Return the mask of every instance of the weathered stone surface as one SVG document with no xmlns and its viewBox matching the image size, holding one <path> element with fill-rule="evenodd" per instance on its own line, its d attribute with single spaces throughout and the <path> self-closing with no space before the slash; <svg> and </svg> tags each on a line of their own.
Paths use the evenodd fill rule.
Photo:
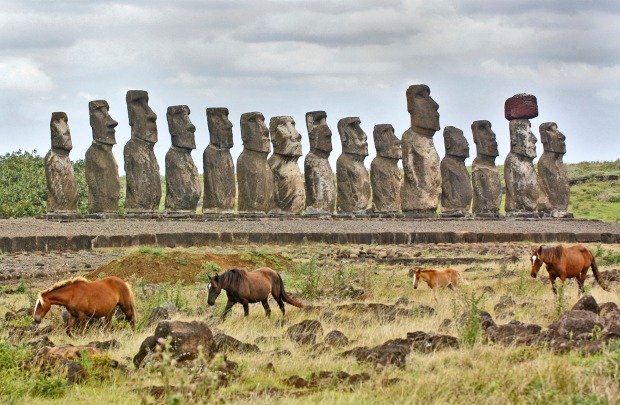
<svg viewBox="0 0 620 405">
<path fill-rule="evenodd" d="M 192 321 L 194 322 L 172 321 L 165 320 L 159 323 L 156 328 L 154 335 L 146 338 L 142 343 L 138 353 L 134 356 L 133 361 L 136 368 L 144 366 L 144 361 L 148 354 L 152 353 L 155 349 L 157 345 L 162 345 L 168 337 L 171 337 L 170 350 L 173 357 L 177 360 L 180 365 L 185 364 L 197 358 L 199 353 L 199 346 L 202 347 L 202 352 L 207 359 L 211 358 L 215 353 L 215 344 L 212 332 L 204 322 Z"/>
<path fill-rule="evenodd" d="M 349 340 L 347 336 L 343 333 L 337 330 L 333 330 L 328 333 L 324 338 L 324 342 L 328 345 L 334 347 L 343 347 L 349 345 Z"/>
<path fill-rule="evenodd" d="M 342 118 L 338 123 L 338 129 L 340 136 L 342 147 L 342 154 L 338 157 L 336 166 L 337 188 L 337 211 L 343 213 L 352 213 L 364 211 L 367 209 L 370 198 L 370 184 L 369 175 L 364 164 L 364 160 L 368 153 L 367 137 L 360 125 L 360 119 L 356 117 Z"/>
<path fill-rule="evenodd" d="M 139 90 L 129 90 L 126 97 L 131 134 L 131 138 L 124 147 L 124 167 L 126 174 L 126 190 L 125 211 L 129 213 L 158 212 L 162 192 L 158 162 L 154 153 L 154 144 L 158 141 L 156 121 L 157 117 L 148 105 L 148 92 Z"/>
<path fill-rule="evenodd" d="M 538 205 L 538 210 L 547 212 L 556 217 L 564 217 L 568 215 L 567 211 L 570 195 L 570 186 L 567 171 L 563 161 L 563 157 L 566 152 L 565 137 L 557 128 L 556 124 L 552 122 L 548 122 L 540 125 L 539 130 L 544 151 L 538 162 L 538 180 L 541 193 Z"/>
<path fill-rule="evenodd" d="M 161 321 L 170 319 L 170 317 L 168 311 L 164 308 L 160 306 L 156 306 L 158 307 L 153 308 L 146 322 L 146 326 L 150 326 L 160 322 Z"/>
<path fill-rule="evenodd" d="M 507 215 L 531 212 L 535 212 L 537 208 L 540 192 L 537 175 L 534 168 L 533 160 L 536 156 L 536 139 L 531 130 L 529 120 L 525 119 L 512 119 L 510 123 L 511 150 L 505 159 L 504 168 L 506 188 L 506 194 L 505 207 Z"/>
<path fill-rule="evenodd" d="M 172 144 L 165 157 L 166 173 L 166 189 L 165 208 L 167 212 L 174 213 L 182 212 L 194 214 L 201 194 L 201 184 L 197 168 L 191 156 L 191 151 L 196 148 L 194 134 L 196 129 L 189 118 L 190 110 L 186 105 L 168 107 L 167 112 L 168 127 L 172 140 Z"/>
<path fill-rule="evenodd" d="M 465 160 L 469 155 L 469 145 L 461 130 L 452 126 L 444 127 L 444 134 L 443 132 L 446 153 L 440 164 L 440 168 L 442 183 L 441 206 L 441 210 L 443 214 L 454 215 L 468 215 L 473 193 L 472 189 L 472 185 L 469 173 L 465 165 Z"/>
<path fill-rule="evenodd" d="M 511 97 L 505 101 L 505 117 L 507 120 L 518 119 L 531 119 L 538 116 L 537 100 L 535 96 L 523 93 L 519 93 Z"/>
<path fill-rule="evenodd" d="M 288 116 L 277 116 L 270 119 L 270 132 L 274 150 L 273 154 L 268 160 L 269 165 L 273 173 L 274 185 L 274 211 L 279 212 L 295 214 L 301 214 L 305 206 L 305 194 L 304 179 L 297 162 L 302 153 L 301 136 L 295 128 L 295 123 L 292 117 Z"/>
<path fill-rule="evenodd" d="M 51 135 L 51 144 L 52 148 L 46 155 L 44 160 L 45 168 L 45 173 L 48 193 L 47 208 L 48 213 L 76 213 L 78 198 L 75 176 L 72 164 L 69 158 L 69 153 L 72 148 L 72 144 L 67 115 L 63 112 L 53 112 L 50 123 Z"/>
<path fill-rule="evenodd" d="M 402 158 L 401 141 L 395 136 L 393 126 L 389 124 L 380 124 L 374 126 L 373 137 L 377 155 L 371 162 L 370 178 L 373 195 L 373 200 L 372 204 L 374 212 L 399 212 L 401 203 L 400 195 L 401 179 L 401 172 L 397 162 Z"/>
<path fill-rule="evenodd" d="M 203 199 L 203 213 L 233 213 L 236 193 L 234 165 L 230 150 L 233 146 L 233 139 L 232 124 L 228 118 L 229 112 L 227 108 L 207 108 L 206 112 L 210 138 L 210 142 L 203 154 L 204 192 Z"/>
<path fill-rule="evenodd" d="M 265 124 L 263 114 L 256 112 L 241 114 L 241 132 L 244 148 L 237 161 L 238 205 L 239 213 L 267 213 L 273 208 L 273 173 L 267 161 L 267 156 L 270 150 L 269 130 Z"/>
<path fill-rule="evenodd" d="M 240 341 L 232 337 L 222 333 L 218 333 L 214 336 L 215 348 L 217 352 L 230 352 L 253 353 L 257 353 L 261 351 L 258 346 L 254 344 L 246 343 Z"/>
<path fill-rule="evenodd" d="M 600 309 L 598 304 L 594 298 L 590 295 L 584 295 L 574 305 L 571 310 L 580 310 L 589 311 L 594 313 L 598 316 L 600 313 Z"/>
<path fill-rule="evenodd" d="M 487 329 L 496 325 L 491 315 L 487 311 L 478 310 L 477 314 L 480 325 L 481 328 L 486 331 Z M 466 324 L 470 316 L 470 311 L 465 311 L 459 318 L 457 322 L 462 326 Z"/>
<path fill-rule="evenodd" d="M 586 310 L 569 310 L 571 311 L 566 311 L 561 315 L 559 320 L 548 326 L 548 329 L 552 331 L 559 336 L 566 339 L 583 340 L 589 339 L 595 327 L 599 327 L 601 331 L 604 327 L 605 319 L 590 311 Z"/>
<path fill-rule="evenodd" d="M 540 333 L 542 329 L 541 326 L 533 324 L 527 324 L 514 320 L 507 324 L 501 325 L 494 325 L 486 329 L 486 335 L 491 341 L 508 345 L 530 345 L 538 342 Z"/>
<path fill-rule="evenodd" d="M 430 89 L 425 85 L 414 85 L 409 87 L 406 93 L 408 110 L 411 116 L 411 127 L 402 135 L 402 150 L 404 181 L 401 190 L 401 201 L 402 211 L 431 216 L 435 215 L 439 201 L 441 177 L 439 163 L 439 156 L 433 144 L 433 136 L 439 128 L 439 120 L 438 105 L 430 96 Z"/>
<path fill-rule="evenodd" d="M 472 212 L 475 214 L 484 214 L 499 215 L 500 208 L 502 197 L 502 186 L 499 172 L 495 164 L 495 158 L 499 155 L 495 132 L 492 131 L 490 122 L 485 120 L 479 120 L 472 123 L 471 127 L 474 141 L 476 145 L 477 155 L 472 164 L 472 185 L 473 193 Z"/>
<path fill-rule="evenodd" d="M 293 342 L 299 344 L 315 344 L 317 337 L 323 335 L 323 330 L 322 326 L 320 322 L 315 320 L 305 320 L 288 328 L 286 332 L 286 336 Z"/>
<path fill-rule="evenodd" d="M 89 102 L 90 123 L 94 140 L 85 155 L 85 175 L 88 186 L 88 205 L 90 213 L 117 213 L 120 194 L 120 182 L 117 162 L 112 152 L 112 146 L 116 144 L 115 133 L 115 128 L 118 124 L 109 114 L 109 104 L 104 100 L 97 100 Z"/>
<path fill-rule="evenodd" d="M 304 163 L 305 191 L 306 197 L 306 214 L 332 214 L 335 208 L 336 196 L 336 185 L 334 181 L 333 171 L 328 159 L 332 149 L 332 133 L 327 125 L 326 118 L 326 113 L 323 111 L 315 111 L 306 113 L 306 122 L 310 146 L 310 151 L 306 156 Z"/>
</svg>

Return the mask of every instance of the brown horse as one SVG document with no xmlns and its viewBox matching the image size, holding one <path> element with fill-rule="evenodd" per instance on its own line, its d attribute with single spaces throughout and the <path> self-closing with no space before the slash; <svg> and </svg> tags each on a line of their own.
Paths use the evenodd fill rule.
<svg viewBox="0 0 620 405">
<path fill-rule="evenodd" d="M 65 306 L 71 316 L 66 328 L 66 333 L 72 337 L 71 331 L 77 320 L 82 330 L 89 318 L 96 318 L 105 317 L 105 324 L 109 326 L 117 305 L 121 308 L 127 319 L 134 328 L 138 318 L 136 310 L 135 300 L 130 286 L 120 278 L 112 276 L 91 282 L 82 277 L 73 278 L 56 283 L 51 287 L 40 292 L 36 301 L 33 316 L 34 322 L 39 323 L 53 305 Z"/>
<path fill-rule="evenodd" d="M 453 268 L 439 269 L 431 269 L 423 270 L 417 267 L 414 271 L 414 281 L 413 283 L 414 289 L 417 289 L 420 279 L 424 280 L 432 290 L 432 302 L 437 302 L 437 296 L 436 291 L 438 287 L 448 287 L 453 290 L 458 294 L 459 292 L 458 286 L 459 280 L 463 280 L 462 273 L 458 270 Z"/>
<path fill-rule="evenodd" d="M 535 278 L 542 264 L 546 264 L 546 268 L 548 272 L 554 294 L 558 292 L 554 283 L 557 277 L 564 283 L 567 278 L 576 278 L 579 286 L 579 291 L 583 292 L 584 284 L 588 268 L 591 267 L 596 280 L 603 289 L 607 291 L 607 287 L 602 283 L 598 269 L 593 255 L 587 248 L 582 245 L 577 245 L 570 247 L 559 246 L 532 247 L 531 251 L 532 255 L 531 260 L 532 264 L 531 273 L 531 277 Z"/>
<path fill-rule="evenodd" d="M 271 310 L 268 304 L 269 293 L 273 296 L 284 316 L 285 313 L 284 301 L 299 308 L 305 307 L 302 303 L 288 295 L 285 291 L 283 282 L 279 274 L 271 268 L 264 267 L 250 272 L 240 269 L 231 269 L 221 274 L 210 277 L 210 281 L 208 287 L 208 304 L 213 306 L 222 289 L 225 289 L 228 299 L 223 316 L 224 318 L 236 303 L 240 303 L 243 305 L 245 317 L 249 315 L 249 303 L 261 302 L 265 310 L 267 318 L 271 315 Z"/>
</svg>

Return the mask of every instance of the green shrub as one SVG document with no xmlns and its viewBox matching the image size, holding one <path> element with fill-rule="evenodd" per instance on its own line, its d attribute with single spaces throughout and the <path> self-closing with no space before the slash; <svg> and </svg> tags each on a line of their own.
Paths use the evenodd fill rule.
<svg viewBox="0 0 620 405">
<path fill-rule="evenodd" d="M 164 248 L 155 246 L 143 246 L 139 248 L 138 252 L 142 254 L 148 254 L 158 256 L 164 256 L 165 252 Z"/>
<path fill-rule="evenodd" d="M 196 280 L 205 283 L 209 283 L 209 278 L 215 274 L 221 272 L 221 268 L 216 262 L 210 261 L 205 263 L 205 262 L 201 263 L 201 272 L 197 275 Z"/>
<path fill-rule="evenodd" d="M 47 190 L 43 157 L 36 155 L 36 150 L 31 153 L 19 151 L 0 156 L 0 216 L 10 216 L 15 217 L 43 215 L 47 209 Z"/>
<path fill-rule="evenodd" d="M 463 325 L 458 326 L 458 337 L 461 343 L 465 346 L 471 346 L 480 341 L 482 334 L 482 328 L 480 324 L 480 318 L 479 313 L 482 304 L 485 299 L 485 292 L 478 296 L 477 297 L 474 291 L 469 295 L 463 295 L 464 307 L 467 312 L 467 317 Z"/>
</svg>

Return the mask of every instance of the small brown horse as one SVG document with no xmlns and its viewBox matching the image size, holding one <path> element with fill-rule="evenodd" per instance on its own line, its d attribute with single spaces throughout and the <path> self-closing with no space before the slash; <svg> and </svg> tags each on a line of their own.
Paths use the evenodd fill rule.
<svg viewBox="0 0 620 405">
<path fill-rule="evenodd" d="M 283 282 L 279 274 L 271 268 L 265 267 L 250 272 L 240 269 L 230 269 L 220 275 L 216 274 L 214 277 L 210 277 L 208 288 L 208 304 L 213 306 L 222 289 L 225 289 L 228 299 L 222 318 L 225 317 L 231 309 L 237 302 L 243 305 L 245 317 L 249 315 L 249 303 L 261 302 L 265 310 L 267 318 L 271 315 L 271 310 L 268 304 L 269 293 L 273 296 L 284 316 L 285 313 L 284 301 L 285 302 L 299 308 L 305 307 L 302 303 L 288 295 L 285 291 Z"/>
<path fill-rule="evenodd" d="M 80 327 L 84 328 L 89 318 L 98 318 L 105 317 L 105 322 L 108 327 L 118 304 L 133 328 L 138 318 L 133 294 L 129 284 L 117 277 L 112 276 L 90 282 L 82 277 L 73 278 L 56 283 L 51 287 L 40 292 L 36 301 L 33 316 L 34 322 L 39 323 L 53 305 L 65 306 L 71 316 L 66 328 L 66 332 L 69 336 L 77 320 Z"/>
<path fill-rule="evenodd" d="M 602 283 L 598 269 L 593 255 L 587 248 L 582 245 L 577 245 L 570 247 L 559 246 L 532 247 L 531 251 L 532 255 L 531 260 L 532 264 L 531 273 L 531 277 L 536 278 L 539 270 L 543 263 L 546 264 L 546 268 L 548 272 L 554 294 L 558 292 L 554 283 L 557 277 L 564 283 L 567 278 L 576 278 L 579 286 L 579 291 L 583 292 L 584 284 L 588 268 L 591 267 L 596 280 L 603 289 L 607 291 L 607 287 Z"/>
<path fill-rule="evenodd" d="M 414 281 L 413 283 L 414 289 L 417 289 L 420 279 L 424 280 L 432 290 L 432 302 L 437 302 L 437 295 L 436 291 L 438 287 L 448 287 L 453 290 L 458 294 L 459 292 L 458 285 L 460 280 L 463 280 L 462 273 L 458 270 L 453 268 L 439 269 L 431 269 L 423 270 L 417 267 L 414 271 Z"/>
</svg>

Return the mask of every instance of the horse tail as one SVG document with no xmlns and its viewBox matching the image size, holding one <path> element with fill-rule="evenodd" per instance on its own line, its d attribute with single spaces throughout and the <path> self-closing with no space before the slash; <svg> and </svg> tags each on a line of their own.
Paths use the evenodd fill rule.
<svg viewBox="0 0 620 405">
<path fill-rule="evenodd" d="M 132 317 L 130 321 L 133 325 L 137 324 L 138 320 L 138 314 L 136 309 L 136 305 L 135 298 L 130 285 L 129 284 L 125 282 L 126 286 L 127 286 L 130 302 L 130 306 L 132 314 Z"/>
<path fill-rule="evenodd" d="M 597 264 L 596 263 L 594 255 L 593 256 L 591 252 L 590 255 L 592 260 L 591 265 L 592 271 L 596 280 L 601 287 L 602 288 L 606 291 L 609 291 L 608 286 L 603 283 L 601 279 Z"/>
<path fill-rule="evenodd" d="M 302 308 L 306 306 L 301 302 L 290 296 L 286 293 L 282 279 L 279 273 L 277 274 L 280 284 L 281 288 L 280 291 L 282 299 L 289 304 L 299 308 Z"/>
</svg>

